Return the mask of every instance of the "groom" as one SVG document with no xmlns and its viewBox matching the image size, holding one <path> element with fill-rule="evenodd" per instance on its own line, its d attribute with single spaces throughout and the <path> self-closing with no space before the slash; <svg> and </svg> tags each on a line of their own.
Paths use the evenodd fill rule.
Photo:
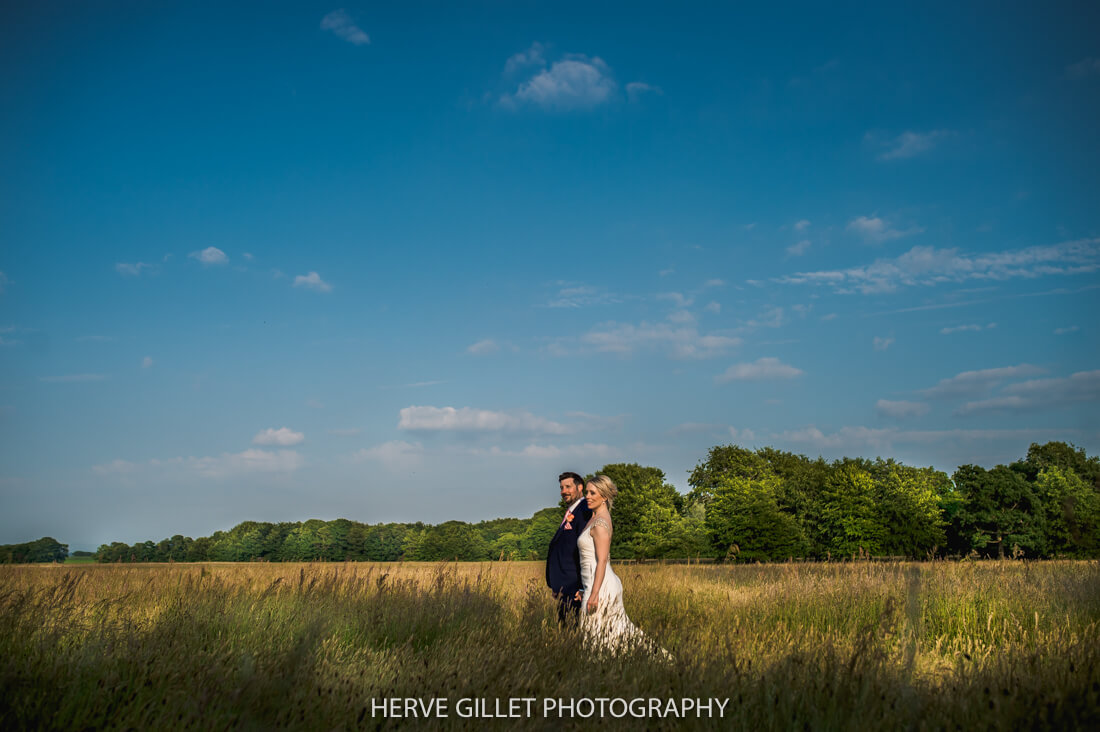
<svg viewBox="0 0 1100 732">
<path fill-rule="evenodd" d="M 575 625 L 579 620 L 582 592 L 579 555 L 577 545 L 577 538 L 584 529 L 592 514 L 584 498 L 585 481 L 578 473 L 564 472 L 559 477 L 560 494 L 566 510 L 560 525 L 549 546 L 546 565 L 546 581 L 558 603 L 559 623 L 564 626 L 568 620 Z"/>
</svg>

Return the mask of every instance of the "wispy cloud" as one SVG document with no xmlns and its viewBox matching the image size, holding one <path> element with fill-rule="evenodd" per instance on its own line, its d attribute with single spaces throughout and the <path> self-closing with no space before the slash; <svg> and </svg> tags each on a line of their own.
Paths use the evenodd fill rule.
<svg viewBox="0 0 1100 732">
<path fill-rule="evenodd" d="M 113 342 L 117 339 L 110 336 L 96 335 L 87 335 L 76 338 L 77 342 Z"/>
<path fill-rule="evenodd" d="M 50 383 L 73 383 L 101 381 L 106 379 L 106 375 L 102 374 L 86 373 L 74 374 L 39 377 L 39 381 Z"/>
<path fill-rule="evenodd" d="M 286 427 L 277 429 L 269 428 L 258 433 L 253 438 L 252 443 L 256 445 L 288 447 L 302 443 L 305 438 L 303 432 L 296 432 Z"/>
<path fill-rule="evenodd" d="M 144 370 L 150 368 L 154 365 L 154 360 L 148 356 L 146 356 L 142 359 L 141 366 Z"/>
<path fill-rule="evenodd" d="M 700 333 L 690 317 L 686 320 L 678 315 L 687 311 L 676 311 L 668 322 L 649 323 L 644 321 L 638 324 L 609 322 L 598 325 L 580 337 L 580 343 L 600 352 L 629 355 L 639 351 L 660 351 L 679 359 L 702 359 L 716 356 L 741 344 L 741 339 L 725 335 Z M 568 349 L 560 348 L 556 351 L 562 355 L 572 353 Z"/>
<path fill-rule="evenodd" d="M 605 104 L 615 98 L 618 87 L 610 68 L 602 59 L 581 54 L 571 54 L 551 64 L 548 68 L 541 67 L 545 62 L 540 55 L 537 62 L 541 69 L 531 77 L 519 84 L 515 92 L 503 95 L 500 99 L 501 106 L 508 108 L 523 106 L 532 106 L 551 111 L 563 111 L 589 109 Z M 508 61 L 515 69 L 514 56 Z"/>
<path fill-rule="evenodd" d="M 1100 269 L 1100 238 L 1071 241 L 1049 246 L 1034 246 L 1023 249 L 970 255 L 960 253 L 958 249 L 937 249 L 931 246 L 916 246 L 898 257 L 877 259 L 872 264 L 848 269 L 802 272 L 772 280 L 784 284 L 811 284 L 831 287 L 840 294 L 860 293 L 865 294 L 892 292 L 901 287 L 932 286 L 946 282 L 963 282 L 969 280 L 983 280 L 1000 281 L 1018 278 L 1032 279 L 1045 276 L 1090 273 Z"/>
<path fill-rule="evenodd" d="M 1032 376 L 1043 373 L 1045 369 L 1029 364 L 962 372 L 952 377 L 941 380 L 937 385 L 923 390 L 919 393 L 928 398 L 937 399 L 968 397 L 982 394 L 1005 381 Z"/>
<path fill-rule="evenodd" d="M 2 271 L 0 271 L 0 295 L 4 292 L 6 287 L 10 281 L 6 274 Z"/>
<path fill-rule="evenodd" d="M 778 358 L 770 357 L 763 357 L 753 362 L 748 362 L 731 365 L 727 370 L 715 378 L 716 383 L 726 383 L 732 381 L 784 380 L 796 378 L 805 372 L 790 365 L 782 363 Z"/>
<path fill-rule="evenodd" d="M 812 245 L 811 240 L 805 239 L 785 248 L 788 255 L 797 257 L 803 255 Z"/>
<path fill-rule="evenodd" d="M 629 82 L 625 87 L 628 98 L 631 102 L 636 102 L 647 94 L 663 95 L 663 90 L 659 87 L 641 82 Z"/>
<path fill-rule="evenodd" d="M 868 139 L 885 148 L 877 157 L 879 161 L 887 161 L 911 158 L 930 151 L 943 140 L 954 135 L 953 131 L 945 130 L 934 130 L 926 132 L 920 132 L 906 131 L 897 136 L 884 141 L 876 135 L 869 135 Z"/>
<path fill-rule="evenodd" d="M 903 419 L 925 415 L 930 411 L 930 407 L 926 404 L 921 402 L 905 401 L 892 401 L 883 399 L 879 399 L 876 403 L 875 408 L 877 413 L 881 416 L 892 418 Z"/>
<path fill-rule="evenodd" d="M 92 471 L 102 475 L 137 473 L 144 471 L 156 471 L 177 474 L 192 474 L 204 478 L 216 479 L 254 473 L 288 473 L 299 469 L 304 463 L 303 457 L 294 450 L 267 451 L 258 449 L 249 449 L 239 453 L 223 453 L 218 456 L 194 457 L 178 457 L 167 459 L 152 459 L 145 463 L 135 463 L 123 460 L 116 460 L 92 467 Z"/>
<path fill-rule="evenodd" d="M 505 412 L 463 407 L 410 406 L 400 410 L 398 428 L 411 431 L 452 432 L 488 432 L 566 434 L 574 430 L 569 426 L 537 416 L 525 411 Z"/>
<path fill-rule="evenodd" d="M 505 74 L 511 75 L 528 68 L 532 66 L 542 68 L 546 66 L 545 54 L 547 49 L 545 45 L 535 41 L 528 49 L 522 52 L 515 54 L 506 61 L 505 68 Z"/>
<path fill-rule="evenodd" d="M 419 442 L 411 443 L 406 441 L 394 440 L 359 450 L 351 456 L 354 462 L 377 462 L 387 469 L 394 472 L 408 470 L 417 466 L 422 462 L 425 452 L 423 445 Z"/>
<path fill-rule="evenodd" d="M 115 271 L 124 276 L 135 277 L 140 276 L 144 270 L 156 271 L 155 265 L 142 262 L 130 263 L 120 262 L 115 264 Z"/>
<path fill-rule="evenodd" d="M 1066 73 L 1070 78 L 1079 79 L 1093 76 L 1100 75 L 1100 58 L 1088 57 L 1066 67 Z"/>
<path fill-rule="evenodd" d="M 1079 327 L 1075 325 L 1072 326 L 1055 328 L 1054 333 L 1056 335 L 1063 335 L 1079 331 Z"/>
<path fill-rule="evenodd" d="M 332 285 L 324 281 L 317 272 L 312 271 L 307 275 L 300 275 L 296 276 L 293 282 L 293 287 L 299 287 L 313 290 L 318 292 L 327 293 L 331 292 L 333 289 Z"/>
<path fill-rule="evenodd" d="M 560 288 L 555 297 L 547 303 L 547 307 L 556 308 L 577 308 L 620 303 L 621 299 L 615 295 L 593 286 L 573 284 L 559 283 Z"/>
<path fill-rule="evenodd" d="M 1009 385 L 1002 389 L 1000 395 L 988 399 L 968 402 L 955 412 L 959 415 L 967 415 L 1002 412 L 1035 411 L 1100 400 L 1100 370 L 1075 373 L 1066 378 L 1054 378 L 1036 379 Z"/>
<path fill-rule="evenodd" d="M 322 30 L 330 31 L 340 38 L 354 45 L 366 45 L 370 43 L 370 37 L 353 20 L 345 10 L 339 9 L 329 13 L 323 17 L 320 26 Z"/>
<path fill-rule="evenodd" d="M 997 323 L 989 323 L 984 326 L 979 324 L 969 324 L 954 326 L 943 327 L 939 332 L 944 335 L 960 332 L 979 332 L 986 329 L 991 329 L 996 327 Z"/>
<path fill-rule="evenodd" d="M 466 352 L 473 355 L 487 355 L 499 351 L 500 347 L 494 339 L 483 339 L 467 347 Z"/>
<path fill-rule="evenodd" d="M 205 266 L 218 265 L 224 265 L 228 263 L 229 259 L 225 252 L 214 246 L 210 246 L 202 250 L 189 253 L 188 257 L 195 259 Z"/>
<path fill-rule="evenodd" d="M 873 348 L 877 351 L 883 351 L 888 349 L 893 344 L 895 339 L 891 337 L 886 338 L 877 336 L 873 338 Z"/>
<path fill-rule="evenodd" d="M 924 230 L 920 227 L 911 227 L 907 229 L 899 229 L 891 227 L 884 219 L 876 216 L 871 217 L 859 216 L 852 220 L 846 227 L 848 231 L 856 234 L 867 241 L 876 244 L 920 233 Z"/>
</svg>

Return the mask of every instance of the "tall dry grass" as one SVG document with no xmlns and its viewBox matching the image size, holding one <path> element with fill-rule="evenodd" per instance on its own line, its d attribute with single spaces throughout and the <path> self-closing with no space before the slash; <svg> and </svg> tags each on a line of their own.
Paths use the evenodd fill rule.
<svg viewBox="0 0 1100 732">
<path fill-rule="evenodd" d="M 643 651 L 610 658 L 586 656 L 576 633 L 560 629 L 537 563 L 473 564 L 226 564 L 0 568 L 0 724 L 5 729 L 224 729 L 344 729 L 406 726 L 410 720 L 371 717 L 371 701 L 389 697 L 458 698 L 728 697 L 725 719 L 647 719 L 649 728 L 856 729 L 1062 729 L 1100 726 L 1100 563 L 1096 562 L 905 564 L 797 564 L 757 566 L 619 565 L 631 618 L 674 656 L 670 663 Z M 496 726 L 543 728 L 562 724 L 536 715 L 529 719 L 496 720 Z M 430 726 L 479 727 L 487 722 L 452 716 Z M 629 718 L 599 720 L 601 726 L 639 725 Z"/>
</svg>

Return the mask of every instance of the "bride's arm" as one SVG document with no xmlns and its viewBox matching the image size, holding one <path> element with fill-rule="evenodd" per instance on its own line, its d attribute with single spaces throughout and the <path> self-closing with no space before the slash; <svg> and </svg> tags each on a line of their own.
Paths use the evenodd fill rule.
<svg viewBox="0 0 1100 732">
<path fill-rule="evenodd" d="M 593 582 L 593 586 L 588 599 L 586 608 L 588 612 L 595 612 L 598 607 L 598 601 L 600 589 L 605 576 L 609 558 L 609 554 L 611 533 L 607 528 L 597 523 L 590 530 L 594 545 L 597 560 Z"/>
</svg>

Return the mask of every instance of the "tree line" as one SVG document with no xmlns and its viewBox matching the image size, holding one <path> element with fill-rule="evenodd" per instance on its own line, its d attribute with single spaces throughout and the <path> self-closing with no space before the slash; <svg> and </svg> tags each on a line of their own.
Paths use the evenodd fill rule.
<svg viewBox="0 0 1100 732">
<path fill-rule="evenodd" d="M 68 545 L 62 544 L 51 537 L 43 537 L 37 540 L 18 544 L 0 545 L 0 563 L 4 564 L 23 563 L 47 563 L 64 561 L 69 554 Z"/>
<path fill-rule="evenodd" d="M 767 447 L 754 450 L 732 445 L 714 447 L 689 476 L 690 492 L 681 495 L 658 468 L 622 463 L 606 465 L 597 472 L 610 476 L 620 490 L 612 509 L 616 527 L 611 556 L 618 559 L 706 557 L 739 562 L 886 556 L 920 559 L 947 556 L 1100 558 L 1100 459 L 1064 442 L 1031 445 L 1023 459 L 987 470 L 975 465 L 961 465 L 952 476 L 934 469 L 910 467 L 889 459 L 844 458 L 829 462 Z M 464 522 L 366 524 L 346 519 L 272 523 L 248 521 L 199 539 L 178 535 L 156 542 L 102 544 L 95 555 L 99 562 L 222 561 L 408 561 L 541 559 L 561 520 L 561 506 L 543 508 L 528 519 L 502 518 L 472 524 Z"/>
</svg>

